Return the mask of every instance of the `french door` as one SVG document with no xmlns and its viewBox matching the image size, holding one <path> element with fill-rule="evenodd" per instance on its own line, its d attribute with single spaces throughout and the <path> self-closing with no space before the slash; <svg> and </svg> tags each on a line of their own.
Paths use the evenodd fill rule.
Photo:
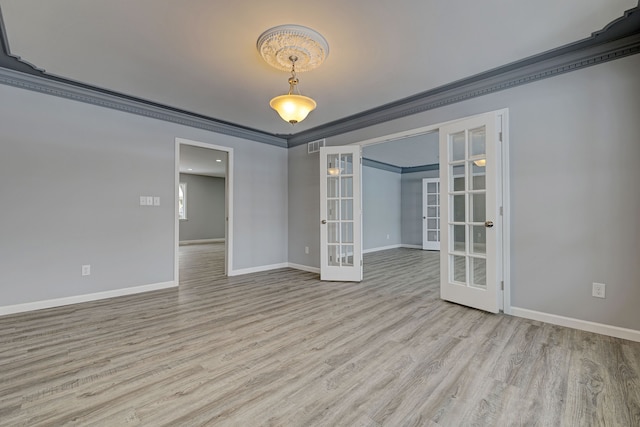
<svg viewBox="0 0 640 427">
<path fill-rule="evenodd" d="M 361 281 L 363 276 L 362 251 L 361 188 L 361 147 L 356 145 L 320 148 L 320 199 L 321 211 L 320 215 L 321 247 L 321 280 L 338 281 Z"/>
<path fill-rule="evenodd" d="M 497 312 L 502 308 L 501 273 L 502 252 L 501 181 L 501 115 L 495 112 L 469 118 L 440 127 L 441 237 L 441 299 L 491 312 Z"/>
<path fill-rule="evenodd" d="M 422 250 L 440 250 L 440 178 L 424 178 L 422 191 L 423 193 L 423 229 Z"/>
</svg>

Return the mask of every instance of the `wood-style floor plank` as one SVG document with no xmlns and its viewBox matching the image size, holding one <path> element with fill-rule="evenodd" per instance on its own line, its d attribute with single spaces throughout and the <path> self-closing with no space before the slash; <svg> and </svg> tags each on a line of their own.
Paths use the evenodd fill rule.
<svg viewBox="0 0 640 427">
<path fill-rule="evenodd" d="M 640 344 L 514 317 L 490 314 L 439 300 L 439 253 L 402 248 L 365 255 L 365 280 L 361 283 L 320 282 L 315 274 L 286 269 L 229 278 L 223 277 L 223 244 L 183 246 L 180 251 L 181 283 L 178 288 L 21 314 L 0 317 L 0 426 L 57 426 L 62 425 L 131 426 L 135 425 L 311 426 L 640 426 Z"/>
</svg>

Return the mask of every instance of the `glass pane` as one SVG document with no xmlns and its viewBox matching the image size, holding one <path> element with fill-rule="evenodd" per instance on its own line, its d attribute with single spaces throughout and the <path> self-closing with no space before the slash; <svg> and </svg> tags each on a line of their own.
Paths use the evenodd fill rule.
<svg viewBox="0 0 640 427">
<path fill-rule="evenodd" d="M 353 229 L 354 225 L 353 222 L 344 222 L 340 225 L 342 226 L 342 231 L 341 242 L 344 243 L 353 243 Z"/>
<path fill-rule="evenodd" d="M 437 208 L 435 207 L 427 207 L 427 217 L 432 218 L 438 217 L 437 210 Z"/>
<path fill-rule="evenodd" d="M 339 218 L 339 201 L 337 200 L 327 200 L 327 219 L 330 220 L 338 220 Z"/>
<path fill-rule="evenodd" d="M 465 132 L 463 131 L 458 133 L 450 135 L 450 157 L 451 161 L 461 160 L 465 160 Z"/>
<path fill-rule="evenodd" d="M 465 222 L 465 195 L 456 195 L 452 196 L 453 200 L 453 222 Z"/>
<path fill-rule="evenodd" d="M 465 243 L 466 238 L 465 231 L 465 225 L 453 225 L 452 228 L 452 232 L 453 242 L 452 246 L 454 251 L 459 252 L 465 252 L 466 248 Z"/>
<path fill-rule="evenodd" d="M 482 258 L 477 258 L 471 257 L 470 259 L 472 276 L 471 281 L 471 285 L 475 287 L 486 287 L 486 260 Z"/>
<path fill-rule="evenodd" d="M 472 172 L 471 189 L 474 190 L 482 190 L 486 188 L 485 177 L 486 173 L 484 172 L 486 171 L 485 167 L 479 167 L 472 162 L 470 163 Z"/>
<path fill-rule="evenodd" d="M 339 246 L 337 245 L 329 245 L 328 248 L 328 265 L 331 266 L 339 266 Z"/>
<path fill-rule="evenodd" d="M 349 174 L 347 175 L 353 174 L 353 163 L 352 154 L 342 154 L 341 157 L 340 169 L 342 174 Z"/>
<path fill-rule="evenodd" d="M 427 195 L 427 201 L 428 205 L 437 205 L 438 203 L 438 196 L 436 195 Z"/>
<path fill-rule="evenodd" d="M 341 262 L 343 266 L 353 266 L 354 264 L 353 246 L 351 245 L 342 245 L 341 248 L 342 248 L 341 257 Z"/>
<path fill-rule="evenodd" d="M 334 198 L 339 197 L 339 178 L 337 177 L 328 177 L 327 180 L 327 197 L 330 198 Z"/>
<path fill-rule="evenodd" d="M 342 189 L 341 197 L 353 197 L 353 178 L 351 177 L 342 177 L 341 180 L 342 185 L 341 189 Z"/>
<path fill-rule="evenodd" d="M 327 224 L 327 232 L 328 234 L 327 239 L 328 243 L 338 243 L 340 242 L 339 227 L 339 223 L 337 222 L 332 222 Z"/>
<path fill-rule="evenodd" d="M 353 220 L 353 199 L 346 199 L 341 201 L 342 206 L 341 215 L 341 219 L 346 220 Z"/>
<path fill-rule="evenodd" d="M 433 194 L 438 192 L 437 189 L 437 183 L 435 182 L 429 182 L 431 183 L 427 183 L 427 192 Z"/>
<path fill-rule="evenodd" d="M 470 148 L 470 156 L 478 156 L 485 155 L 486 151 L 485 144 L 485 140 L 486 134 L 484 125 L 482 127 L 470 130 L 469 132 Z"/>
<path fill-rule="evenodd" d="M 452 191 L 465 191 L 465 169 L 464 165 L 456 165 L 451 167 L 452 185 Z"/>
<path fill-rule="evenodd" d="M 427 233 L 428 241 L 435 242 L 439 241 L 438 236 L 438 232 L 436 231 L 428 231 Z"/>
<path fill-rule="evenodd" d="M 471 226 L 471 252 L 475 254 L 486 254 L 486 228 L 483 224 L 482 226 Z"/>
<path fill-rule="evenodd" d="M 328 154 L 327 157 L 327 174 L 330 175 L 339 175 L 340 171 L 339 170 L 339 154 Z"/>
<path fill-rule="evenodd" d="M 428 219 L 427 222 L 427 228 L 431 230 L 436 230 L 438 227 L 437 223 L 438 223 L 437 219 Z"/>
<path fill-rule="evenodd" d="M 463 256 L 451 256 L 450 258 L 453 271 L 453 281 L 464 283 L 466 283 L 466 258 Z"/>
<path fill-rule="evenodd" d="M 471 194 L 471 210 L 472 222 L 484 222 L 486 219 L 486 200 L 485 193 L 480 193 L 476 194 Z"/>
</svg>

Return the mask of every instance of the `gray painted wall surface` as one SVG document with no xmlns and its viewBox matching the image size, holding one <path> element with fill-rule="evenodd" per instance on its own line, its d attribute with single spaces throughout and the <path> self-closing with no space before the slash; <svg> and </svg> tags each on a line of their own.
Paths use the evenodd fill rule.
<svg viewBox="0 0 640 427">
<path fill-rule="evenodd" d="M 225 238 L 225 179 L 223 178 L 180 173 L 180 182 L 187 183 L 187 219 L 179 221 L 179 241 Z"/>
<path fill-rule="evenodd" d="M 287 262 L 287 153 L 285 149 L 15 88 L 0 84 L 0 192 L 4 200 L 0 214 L 0 306 L 10 305 L 172 281 L 174 276 L 174 212 L 175 136 L 234 148 L 234 187 L 235 207 L 233 270 Z M 161 207 L 138 206 L 140 195 L 161 196 Z M 81 277 L 81 264 L 92 264 L 92 276 Z"/>
<path fill-rule="evenodd" d="M 640 193 L 637 189 L 640 178 L 640 81 L 637 76 L 640 68 L 640 54 L 570 73 L 334 137 L 327 139 L 328 145 L 341 145 L 504 108 L 510 109 L 511 256 L 512 306 L 622 327 L 640 330 L 640 311 L 637 306 L 640 299 Z M 317 162 L 308 162 L 301 154 L 307 147 L 289 150 L 290 164 L 296 158 L 295 168 L 290 169 L 291 224 L 298 225 L 306 212 L 319 212 Z M 304 243 L 317 243 L 317 228 L 312 231 L 293 225 L 290 229 L 290 248 Z M 591 282 L 607 283 L 607 299 L 596 299 L 591 296 Z M 319 266 L 319 256 L 300 259 L 305 265 Z M 297 259 L 292 252 L 290 259 Z"/>
<path fill-rule="evenodd" d="M 416 245 L 422 247 L 422 233 L 423 217 L 422 206 L 423 202 L 422 197 L 422 178 L 435 178 L 439 177 L 439 170 L 410 173 L 402 174 L 402 194 L 401 198 L 402 210 L 402 244 L 409 245 Z"/>
<path fill-rule="evenodd" d="M 401 243 L 401 174 L 364 166 L 362 170 L 362 192 L 363 214 L 363 250 L 377 248 Z"/>
</svg>

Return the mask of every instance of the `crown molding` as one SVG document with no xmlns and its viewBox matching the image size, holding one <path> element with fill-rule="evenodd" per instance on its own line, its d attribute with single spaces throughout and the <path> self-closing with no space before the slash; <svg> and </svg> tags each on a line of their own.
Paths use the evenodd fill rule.
<svg viewBox="0 0 640 427">
<path fill-rule="evenodd" d="M 422 172 L 428 171 L 439 170 L 440 164 L 432 164 L 416 166 L 408 167 L 403 167 L 371 159 L 365 158 L 363 156 L 362 161 L 363 166 L 365 166 L 395 173 L 402 174 Z"/>
<path fill-rule="evenodd" d="M 640 53 L 640 15 L 639 6 L 625 12 L 623 17 L 615 20 L 599 31 L 595 32 L 588 38 L 463 79 L 372 109 L 288 136 L 289 148 L 320 138 L 331 137 L 459 102 L 511 88 L 635 54 Z"/>
<path fill-rule="evenodd" d="M 273 134 L 127 95 L 52 75 L 10 53 L 9 45 L 0 9 L 0 83 L 152 118 L 281 147 L 290 148 L 320 139 L 346 133 L 511 88 L 635 54 L 640 53 L 640 16 L 639 7 L 635 7 L 588 38 L 536 55 L 375 108 L 294 134 L 287 135 Z"/>
</svg>

